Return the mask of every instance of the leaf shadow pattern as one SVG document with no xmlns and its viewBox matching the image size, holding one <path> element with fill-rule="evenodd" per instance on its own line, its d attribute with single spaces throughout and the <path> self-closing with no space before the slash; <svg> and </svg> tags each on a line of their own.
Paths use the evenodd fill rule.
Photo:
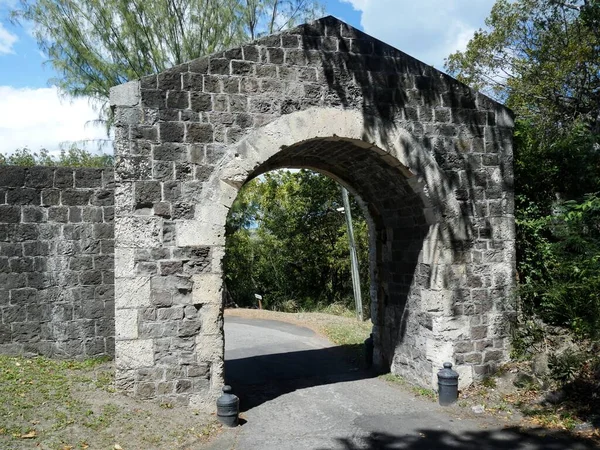
<svg viewBox="0 0 600 450">
<path fill-rule="evenodd" d="M 597 449 L 599 445 L 598 441 L 576 436 L 564 431 L 554 431 L 540 428 L 534 429 L 525 429 L 512 427 L 499 430 L 491 430 L 454 432 L 426 429 L 417 430 L 417 434 L 405 435 L 397 435 L 379 432 L 374 432 L 363 438 L 353 439 L 341 438 L 337 440 L 336 449 L 345 450 L 469 450 L 487 449 L 492 450 L 578 450 Z M 321 450 L 332 450 L 323 448 Z"/>
</svg>

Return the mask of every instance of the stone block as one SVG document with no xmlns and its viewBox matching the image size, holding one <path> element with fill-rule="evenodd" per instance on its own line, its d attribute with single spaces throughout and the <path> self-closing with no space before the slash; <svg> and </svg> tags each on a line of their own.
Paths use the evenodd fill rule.
<svg viewBox="0 0 600 450">
<path fill-rule="evenodd" d="M 39 223 L 47 221 L 47 209 L 42 207 L 34 206 L 22 206 L 22 223 Z"/>
<path fill-rule="evenodd" d="M 0 216 L 3 223 L 19 223 L 21 220 L 21 208 L 18 206 L 4 205 L 0 205 Z"/>
<path fill-rule="evenodd" d="M 190 93 L 187 91 L 172 91 L 167 93 L 166 107 L 176 109 L 185 109 L 189 108 L 190 104 Z"/>
<path fill-rule="evenodd" d="M 164 142 L 159 145 L 153 146 L 153 156 L 154 160 L 171 162 L 176 161 L 186 161 L 188 157 L 187 156 L 187 149 L 186 145 L 169 142 Z M 183 124 L 181 124 L 182 130 L 181 129 L 182 135 L 181 142 L 183 139 L 183 135 L 184 131 Z"/>
<path fill-rule="evenodd" d="M 92 196 L 93 191 L 89 189 L 64 189 L 61 194 L 61 201 L 62 205 L 71 206 L 81 206 L 88 205 Z"/>
<path fill-rule="evenodd" d="M 205 319 L 203 317 L 202 320 L 195 319 L 185 320 L 180 320 L 178 323 L 178 331 L 177 335 L 180 337 L 193 337 L 197 335 L 201 329 L 203 325 Z M 209 321 L 208 317 L 206 320 Z"/>
<path fill-rule="evenodd" d="M 0 242 L 0 256 L 13 257 L 20 257 L 23 255 L 23 251 L 22 244 L 18 243 L 6 243 Z"/>
<path fill-rule="evenodd" d="M 93 286 L 103 284 L 102 271 L 98 270 L 89 270 L 87 271 L 81 272 L 79 276 L 80 284 L 84 286 L 88 286 L 93 285 Z"/>
<path fill-rule="evenodd" d="M 103 169 L 89 168 L 77 168 L 74 173 L 75 179 L 75 188 L 94 188 L 102 186 L 102 175 Z"/>
<path fill-rule="evenodd" d="M 197 220 L 185 220 L 176 223 L 176 232 L 177 246 L 181 247 L 196 246 L 202 246 L 223 245 L 225 240 L 224 226 L 220 224 L 208 223 Z"/>
<path fill-rule="evenodd" d="M 154 364 L 154 358 L 153 341 L 149 339 L 138 339 L 136 340 L 116 340 L 115 345 L 115 360 L 117 369 L 124 370 L 129 370 L 147 367 L 152 367 Z"/>
<path fill-rule="evenodd" d="M 115 318 L 115 337 L 119 340 L 127 340 L 138 339 L 138 309 L 118 309 Z"/>
<path fill-rule="evenodd" d="M 120 277 L 115 280 L 115 306 L 118 310 L 124 308 L 137 308 L 145 306 L 150 306 L 150 278 L 146 277 L 126 278 L 120 278 Z"/>
<path fill-rule="evenodd" d="M 209 58 L 209 73 L 212 75 L 230 75 L 230 63 L 229 59 L 221 58 Z"/>
<path fill-rule="evenodd" d="M 87 222 L 98 223 L 103 221 L 103 213 L 102 208 L 93 206 L 91 206 L 82 208 L 82 221 Z"/>
<path fill-rule="evenodd" d="M 169 275 L 181 274 L 183 270 L 182 263 L 181 261 L 162 261 L 159 263 L 160 273 L 162 276 Z"/>
<path fill-rule="evenodd" d="M 172 320 L 179 320 L 183 319 L 183 306 L 171 306 L 173 307 L 159 308 L 156 310 L 157 314 L 157 320 L 163 320 L 167 321 Z"/>
<path fill-rule="evenodd" d="M 12 258 L 8 261 L 10 261 L 10 270 L 4 270 L 7 271 L 17 273 L 26 272 L 30 272 L 34 271 L 34 258 L 30 257 L 22 257 L 20 258 Z M 0 271 L 3 264 L 0 261 Z"/>
<path fill-rule="evenodd" d="M 231 61 L 231 75 L 248 76 L 252 76 L 254 73 L 254 63 L 247 61 Z M 276 49 L 281 51 L 280 57 L 282 63 L 283 60 L 283 51 L 280 49 Z"/>
<path fill-rule="evenodd" d="M 161 183 L 157 181 L 139 181 L 134 184 L 134 188 L 135 200 L 136 208 L 147 207 L 151 207 L 154 203 L 162 201 L 161 200 L 162 195 L 161 190 Z"/>
<path fill-rule="evenodd" d="M 102 206 L 106 207 L 109 206 L 113 206 L 115 202 L 115 197 L 113 189 L 104 189 L 100 190 L 95 190 L 91 198 L 90 203 L 95 206 Z"/>
<path fill-rule="evenodd" d="M 204 377 L 209 376 L 210 372 L 210 368 L 209 364 L 193 364 L 186 367 L 187 377 L 191 378 Z"/>
<path fill-rule="evenodd" d="M 159 124 L 159 130 L 160 140 L 164 143 L 174 143 L 183 142 L 184 138 L 185 131 L 183 123 L 173 122 L 163 122 Z"/>
<path fill-rule="evenodd" d="M 25 242 L 23 245 L 23 256 L 46 256 L 50 255 L 51 247 L 50 242 L 41 241 L 35 242 Z"/>
<path fill-rule="evenodd" d="M 156 394 L 156 383 L 137 383 L 135 390 L 135 396 L 142 399 L 150 399 L 155 398 Z"/>
<path fill-rule="evenodd" d="M 209 112 L 213 110 L 212 105 L 212 97 L 210 94 L 199 92 L 192 92 L 190 95 L 190 107 L 193 111 L 200 112 Z"/>
<path fill-rule="evenodd" d="M 11 189 L 7 192 L 6 200 L 8 204 L 17 205 L 41 205 L 41 193 L 38 189 L 30 188 L 15 188 Z"/>
<path fill-rule="evenodd" d="M 53 168 L 47 167 L 35 166 L 27 168 L 25 175 L 25 186 L 30 187 L 39 188 L 43 188 L 52 187 L 53 184 L 54 172 Z"/>
<path fill-rule="evenodd" d="M 183 379 L 181 380 L 177 380 L 176 385 L 176 393 L 180 394 L 183 393 L 187 393 L 192 391 L 192 384 L 191 380 Z"/>
<path fill-rule="evenodd" d="M 14 302 L 10 302 L 14 304 L 13 305 L 2 307 L 2 323 L 9 325 L 9 324 L 17 322 L 25 322 L 27 318 L 27 311 L 26 304 L 17 304 Z"/>
<path fill-rule="evenodd" d="M 137 106 L 140 101 L 140 81 L 132 81 L 110 88 L 109 100 L 110 106 L 130 107 Z"/>
<path fill-rule="evenodd" d="M 162 232 L 160 219 L 153 217 L 117 217 L 115 220 L 115 239 L 117 247 L 136 248 L 148 248 L 159 247 L 161 243 Z"/>
<path fill-rule="evenodd" d="M 21 342 L 34 343 L 40 340 L 41 331 L 41 327 L 39 322 L 13 322 L 11 325 L 11 332 L 12 340 L 16 342 Z"/>
<path fill-rule="evenodd" d="M 188 123 L 186 125 L 186 136 L 185 140 L 189 143 L 212 143 L 214 138 L 213 131 L 213 126 L 210 124 Z"/>
<path fill-rule="evenodd" d="M 142 156 L 132 156 L 128 153 L 121 154 L 117 154 L 115 158 L 115 176 L 118 181 L 127 181 L 145 179 L 148 177 L 151 172 L 151 166 L 148 153 Z"/>
<path fill-rule="evenodd" d="M 194 304 L 220 304 L 222 300 L 221 298 L 222 292 L 222 278 L 220 274 L 205 273 L 193 275 L 191 278 L 193 282 L 193 286 L 192 295 Z"/>
<path fill-rule="evenodd" d="M 76 206 L 72 206 L 68 208 L 68 221 L 74 223 L 78 223 L 82 221 L 82 208 Z"/>
<path fill-rule="evenodd" d="M 25 186 L 25 179 L 26 169 L 22 167 L 8 166 L 0 167 L 0 184 L 4 187 L 8 187 L 12 188 Z"/>
</svg>

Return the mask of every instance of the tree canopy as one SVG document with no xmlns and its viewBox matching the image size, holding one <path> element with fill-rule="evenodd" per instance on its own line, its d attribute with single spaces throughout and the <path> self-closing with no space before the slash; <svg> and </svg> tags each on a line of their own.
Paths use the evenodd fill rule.
<svg viewBox="0 0 600 450">
<path fill-rule="evenodd" d="M 111 87 L 238 44 L 265 34 L 273 33 L 302 21 L 314 18 L 323 11 L 318 0 L 64 0 L 21 0 L 20 5 L 13 13 L 14 20 L 33 23 L 33 33 L 40 48 L 58 75 L 51 82 L 60 88 L 62 93 L 75 97 L 88 97 L 106 105 Z"/>
<path fill-rule="evenodd" d="M 503 101 L 516 112 L 520 119 L 531 122 L 537 127 L 548 127 L 552 132 L 560 129 L 568 131 L 571 124 L 581 120 L 591 126 L 595 132 L 599 132 L 600 120 L 600 4 L 597 0 L 498 0 L 486 21 L 488 29 L 477 31 L 464 52 L 455 52 L 446 61 L 446 68 L 460 80 Z"/>
<path fill-rule="evenodd" d="M 94 167 L 101 168 L 113 166 L 114 158 L 112 154 L 96 154 L 80 148 L 75 145 L 61 149 L 60 154 L 56 155 L 51 154 L 48 150 L 42 149 L 38 152 L 33 151 L 28 148 L 22 148 L 16 149 L 13 153 L 6 155 L 0 153 L 0 166 L 8 165 L 23 166 L 27 167 L 34 166 L 79 167 Z"/>
</svg>

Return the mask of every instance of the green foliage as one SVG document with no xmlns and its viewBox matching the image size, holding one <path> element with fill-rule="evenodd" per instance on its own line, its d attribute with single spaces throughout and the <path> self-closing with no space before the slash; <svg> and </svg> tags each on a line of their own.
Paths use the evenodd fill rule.
<svg viewBox="0 0 600 450">
<path fill-rule="evenodd" d="M 202 56 L 234 46 L 263 34 L 275 32 L 321 14 L 322 9 L 317 0 L 148 0 L 21 0 L 19 8 L 12 12 L 14 20 L 33 25 L 32 32 L 58 77 L 52 81 L 62 92 L 74 97 L 85 97 L 97 100 L 103 105 L 102 110 L 105 120 L 109 113 L 107 106 L 110 87 L 157 72 Z"/>
<path fill-rule="evenodd" d="M 486 92 L 507 103 L 521 119 L 531 121 L 541 136 L 549 130 L 551 140 L 553 132 L 571 124 L 576 119 L 580 119 L 598 129 L 598 108 L 600 92 L 597 88 L 600 84 L 600 10 L 597 0 L 515 0 L 497 0 L 486 22 L 488 30 L 479 30 L 463 52 L 452 54 L 446 61 L 446 68 L 464 82 Z"/>
<path fill-rule="evenodd" d="M 596 0 L 497 0 L 486 22 L 488 28 L 477 32 L 465 51 L 453 54 L 446 60 L 446 68 L 461 80 L 507 104 L 516 112 L 515 146 L 515 211 L 517 230 L 517 262 L 523 318 L 539 317 L 546 323 L 568 327 L 580 336 L 598 338 L 600 326 L 600 268 L 599 201 L 596 193 L 600 192 L 600 57 L 600 3 Z M 538 341 L 543 330 L 528 326 L 531 320 L 521 320 L 513 337 L 513 355 L 521 355 Z"/>
<path fill-rule="evenodd" d="M 517 206 L 520 211 L 527 211 L 528 215 L 546 215 L 552 213 L 553 205 L 557 200 L 582 199 L 585 194 L 598 191 L 600 187 L 600 136 L 590 128 L 588 124 L 581 120 L 576 120 L 568 124 L 564 124 L 562 132 L 553 134 L 551 139 L 546 140 L 530 122 L 519 118 L 516 123 L 515 134 L 515 186 L 517 193 Z M 535 213 L 530 208 L 538 208 Z"/>
<path fill-rule="evenodd" d="M 525 211 L 517 222 L 519 234 L 520 256 L 518 264 L 519 271 L 522 275 L 521 284 L 521 297 L 523 308 L 527 314 L 536 313 L 547 323 L 568 327 L 580 336 L 600 338 L 600 198 L 596 195 L 587 195 L 582 202 L 570 200 L 556 205 L 554 214 L 536 217 L 531 211 Z"/>
<path fill-rule="evenodd" d="M 572 351 L 566 351 L 559 355 L 555 354 L 551 354 L 548 360 L 548 364 L 550 371 L 550 377 L 554 380 L 564 385 L 575 378 L 580 372 L 586 360 L 586 355 L 577 353 Z"/>
<path fill-rule="evenodd" d="M 59 156 L 52 156 L 47 150 L 41 149 L 39 153 L 26 148 L 21 148 L 9 155 L 4 155 L 0 154 L 0 166 L 6 165 L 25 166 L 44 166 L 67 167 L 87 167 L 98 168 L 111 167 L 114 163 L 114 159 L 113 155 L 105 154 L 94 154 L 75 146 L 72 146 L 67 149 L 62 149 Z"/>
<path fill-rule="evenodd" d="M 369 336 L 372 330 L 371 324 L 367 322 L 360 323 L 355 321 L 351 322 L 347 322 L 331 323 L 325 326 L 324 331 L 329 340 L 330 340 L 337 345 L 350 345 L 363 346 L 364 342 Z"/>
<path fill-rule="evenodd" d="M 493 389 L 497 387 L 496 379 L 494 377 L 490 376 L 485 376 L 482 380 L 481 382 L 482 386 L 487 387 L 485 388 Z"/>
<path fill-rule="evenodd" d="M 528 319 L 530 320 L 523 320 L 519 323 L 515 323 L 511 329 L 511 358 L 516 359 L 520 359 L 528 357 L 533 352 L 542 352 L 546 350 L 543 345 L 545 332 L 542 323 L 538 320 Z"/>
<path fill-rule="evenodd" d="M 289 311 L 321 309 L 335 303 L 354 309 L 350 269 L 348 239 L 344 215 L 337 210 L 342 204 L 340 187 L 329 178 L 307 170 L 297 172 L 281 171 L 271 172 L 248 183 L 240 192 L 230 211 L 227 224 L 226 256 L 224 260 L 225 274 L 228 290 L 235 302 L 241 306 L 256 306 L 255 293 L 263 295 L 262 307 L 275 310 Z M 368 292 L 368 256 L 367 225 L 357 204 L 352 200 L 352 211 L 363 292 Z M 368 297 L 365 307 L 368 312 Z"/>
</svg>

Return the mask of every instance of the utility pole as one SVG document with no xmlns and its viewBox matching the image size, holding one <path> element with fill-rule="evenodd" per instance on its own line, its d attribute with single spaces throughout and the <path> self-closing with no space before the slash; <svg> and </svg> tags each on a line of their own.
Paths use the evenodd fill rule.
<svg viewBox="0 0 600 450">
<path fill-rule="evenodd" d="M 361 296 L 360 279 L 358 269 L 358 263 L 355 244 L 352 221 L 349 199 L 347 190 L 343 186 L 341 187 L 344 207 L 345 216 L 347 224 L 349 244 L 351 265 L 351 272 L 357 319 L 362 322 L 363 321 L 362 300 Z"/>
</svg>

